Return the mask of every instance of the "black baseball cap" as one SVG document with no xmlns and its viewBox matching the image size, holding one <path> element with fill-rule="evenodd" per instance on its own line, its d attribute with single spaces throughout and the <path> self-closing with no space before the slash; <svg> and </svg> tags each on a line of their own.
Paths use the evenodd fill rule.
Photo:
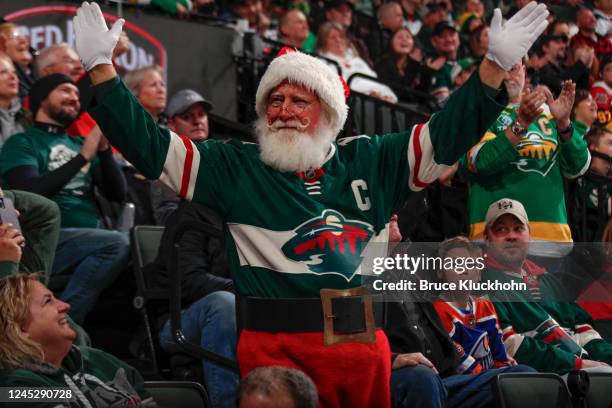
<svg viewBox="0 0 612 408">
<path fill-rule="evenodd" d="M 333 9 L 339 7 L 344 4 L 348 5 L 351 9 L 354 9 L 354 4 L 347 0 L 327 0 L 329 1 L 325 1 L 324 6 L 325 10 L 328 10 Z"/>
<path fill-rule="evenodd" d="M 446 30 L 449 29 L 455 32 L 458 32 L 457 28 L 453 25 L 451 24 L 447 21 L 443 21 L 436 24 L 432 32 L 432 36 L 437 36 L 441 34 Z"/>
</svg>

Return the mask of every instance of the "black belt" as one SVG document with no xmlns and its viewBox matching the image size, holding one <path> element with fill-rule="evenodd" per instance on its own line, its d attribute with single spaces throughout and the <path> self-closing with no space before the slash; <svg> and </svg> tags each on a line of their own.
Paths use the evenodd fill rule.
<svg viewBox="0 0 612 408">
<path fill-rule="evenodd" d="M 238 296 L 237 301 L 239 324 L 244 329 L 274 333 L 287 333 L 320 332 L 324 331 L 325 322 L 322 298 L 285 298 L 275 299 Z M 331 308 L 333 324 L 333 332 L 346 334 L 366 332 L 366 309 L 364 305 L 364 296 L 351 296 L 349 297 L 331 297 Z M 372 295 L 371 301 L 375 328 L 381 328 L 384 324 L 384 305 L 381 295 Z"/>
</svg>

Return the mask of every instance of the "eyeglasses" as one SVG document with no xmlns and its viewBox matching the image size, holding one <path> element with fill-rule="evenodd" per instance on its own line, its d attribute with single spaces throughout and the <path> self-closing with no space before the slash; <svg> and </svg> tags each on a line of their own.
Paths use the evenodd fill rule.
<svg viewBox="0 0 612 408">
<path fill-rule="evenodd" d="M 24 39 L 24 40 L 28 38 L 20 32 L 18 31 L 13 31 L 12 33 L 8 33 L 3 36 L 8 40 L 13 39 L 20 39 L 18 40 Z"/>
<path fill-rule="evenodd" d="M 277 111 L 282 112 L 283 110 L 292 115 L 298 116 L 302 114 L 305 110 L 316 102 L 316 100 L 311 101 L 301 100 L 297 100 L 290 103 L 285 106 L 284 99 L 282 98 L 271 98 L 268 103 L 268 111 Z"/>
</svg>

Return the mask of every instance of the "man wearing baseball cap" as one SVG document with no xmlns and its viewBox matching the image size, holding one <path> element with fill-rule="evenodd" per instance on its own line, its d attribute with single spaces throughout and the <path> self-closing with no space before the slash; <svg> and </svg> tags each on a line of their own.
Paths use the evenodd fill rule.
<svg viewBox="0 0 612 408">
<path fill-rule="evenodd" d="M 168 117 L 168 121 L 167 125 L 170 130 L 195 142 L 201 142 L 207 140 L 209 136 L 209 130 L 208 113 L 214 108 L 212 103 L 205 99 L 202 95 L 191 89 L 184 89 L 174 94 L 167 106 L 166 112 Z M 153 211 L 153 217 L 157 225 L 165 225 L 170 215 L 178 208 L 181 201 L 180 197 L 173 191 L 159 181 L 156 181 L 151 184 L 150 195 L 151 206 Z"/>
<path fill-rule="evenodd" d="M 347 89 L 337 72 L 322 61 L 303 53 L 286 49 L 269 64 L 260 82 L 255 97 L 257 145 L 233 140 L 225 143 L 212 140 L 197 144 L 171 131 L 157 127 L 119 79 L 109 59 L 124 21 L 118 20 L 109 31 L 97 3 L 82 3 L 74 20 L 77 50 L 93 81 L 97 99 L 89 111 L 129 161 L 150 178 L 162 180 L 183 198 L 212 207 L 223 217 L 230 269 L 236 288 L 242 326 L 237 351 L 240 372 L 243 376 L 259 366 L 280 365 L 300 368 L 316 382 L 322 407 L 389 407 L 391 359 L 388 340 L 381 328 L 384 315 L 381 302 L 372 302 L 360 272 L 363 252 L 370 243 L 388 239 L 388 223 L 395 209 L 412 194 L 425 188 L 466 152 L 500 113 L 507 101 L 500 89 L 506 72 L 523 57 L 546 25 L 546 6 L 532 2 L 503 25 L 499 8 L 494 13 L 489 51 L 476 73 L 431 120 L 394 134 L 345 138 L 335 143 L 348 118 Z"/>
<path fill-rule="evenodd" d="M 527 290 L 514 292 L 504 291 L 490 292 L 489 296 L 494 302 L 503 334 L 504 344 L 508 354 L 520 364 L 528 365 L 542 372 L 565 374 L 574 369 L 612 370 L 609 366 L 612 361 L 612 343 L 605 340 L 591 326 L 591 319 L 587 312 L 575 303 L 567 301 L 567 291 L 557 277 L 527 258 L 528 247 L 530 240 L 529 220 L 523 204 L 517 200 L 502 198 L 489 206 L 486 216 L 484 237 L 487 251 L 486 267 L 481 280 L 506 284 L 526 284 Z"/>
<path fill-rule="evenodd" d="M 209 138 L 209 134 L 208 113 L 214 108 L 212 103 L 208 101 L 196 91 L 189 89 L 185 89 L 178 92 L 171 98 L 167 108 L 168 120 L 168 128 L 180 135 L 184 135 L 193 141 L 203 141 Z"/>
<path fill-rule="evenodd" d="M 61 227 L 50 284 L 54 285 L 55 279 L 69 277 L 69 282 L 59 297 L 73 306 L 68 313 L 78 324 L 82 324 L 89 311 L 94 307 L 101 292 L 113 282 L 127 264 L 129 253 L 129 238 L 117 231 L 101 229 L 93 193 L 94 184 L 98 186 L 108 199 L 119 202 L 124 200 L 126 192 L 126 183 L 121 171 L 115 162 L 108 141 L 98 128 L 86 138 L 68 136 L 66 129 L 75 119 L 80 112 L 79 90 L 70 78 L 62 74 L 51 74 L 40 79 L 31 86 L 30 93 L 30 108 L 35 122 L 33 127 L 26 132 L 17 134 L 7 140 L 0 155 L 0 171 L 4 180 L 10 188 L 32 192 L 50 198 L 59 205 L 61 216 Z"/>
<path fill-rule="evenodd" d="M 457 59 L 460 42 L 458 31 L 453 25 L 446 21 L 442 21 L 435 25 L 432 33 L 431 44 L 435 52 L 435 59 L 442 58 L 446 60 L 442 68 L 438 70 L 434 73 L 432 94 L 438 102 L 443 103 L 457 87 L 453 84 L 452 72 L 454 67 L 457 66 Z"/>
</svg>

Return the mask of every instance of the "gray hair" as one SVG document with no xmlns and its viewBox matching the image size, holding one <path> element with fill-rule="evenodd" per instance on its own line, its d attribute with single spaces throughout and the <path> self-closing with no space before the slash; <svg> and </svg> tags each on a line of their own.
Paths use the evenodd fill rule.
<svg viewBox="0 0 612 408">
<path fill-rule="evenodd" d="M 36 58 L 36 69 L 39 76 L 43 76 L 42 75 L 41 71 L 46 68 L 56 63 L 55 56 L 55 51 L 62 49 L 71 49 L 68 43 L 59 43 L 47 47 L 40 51 Z"/>
<path fill-rule="evenodd" d="M 128 88 L 135 96 L 139 95 L 141 83 L 146 73 L 153 71 L 158 72 L 163 78 L 163 70 L 159 65 L 155 64 L 148 66 L 144 67 L 128 72 L 123 78 L 124 83 Z"/>
<path fill-rule="evenodd" d="M 242 379 L 239 389 L 239 400 L 248 395 L 257 393 L 265 396 L 269 396 L 273 390 L 283 390 L 288 393 L 294 403 L 294 408 L 316 408 L 318 403 L 318 398 L 317 389 L 313 381 L 306 374 L 299 370 L 280 366 L 269 366 L 265 367 L 259 367 L 250 372 L 246 377 Z"/>
</svg>

